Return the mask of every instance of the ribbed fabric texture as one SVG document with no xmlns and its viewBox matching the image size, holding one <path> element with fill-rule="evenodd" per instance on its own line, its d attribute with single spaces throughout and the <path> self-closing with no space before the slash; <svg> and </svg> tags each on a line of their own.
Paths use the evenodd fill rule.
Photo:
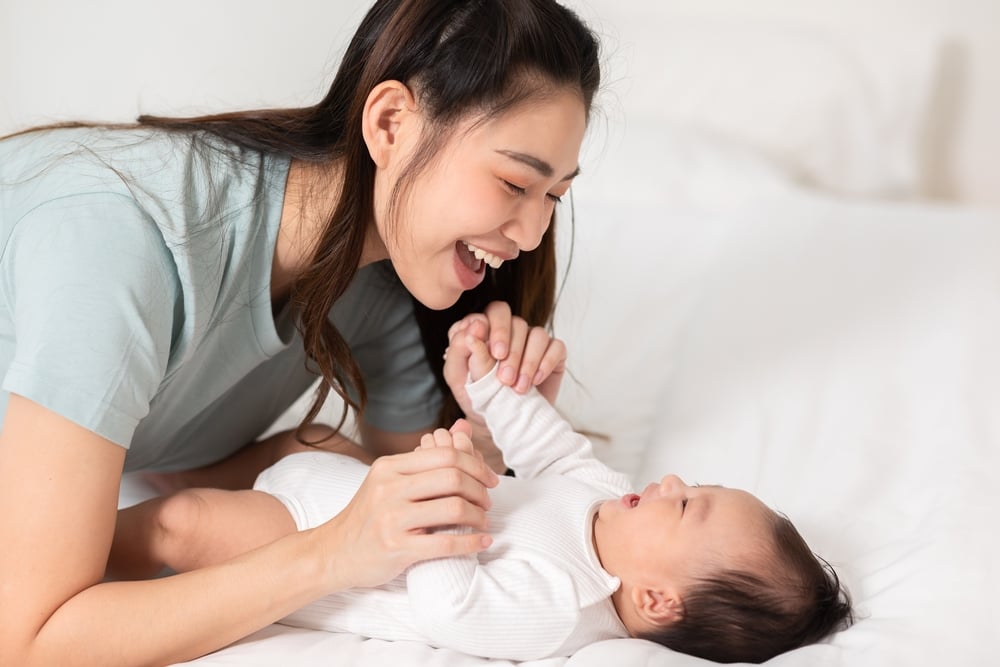
<svg viewBox="0 0 1000 667">
<path fill-rule="evenodd" d="M 592 546 L 592 521 L 600 502 L 630 492 L 629 479 L 594 459 L 589 441 L 571 428 L 536 390 L 522 396 L 497 381 L 495 371 L 467 387 L 479 413 L 483 414 L 516 477 L 503 477 L 491 494 L 493 505 L 488 513 L 494 544 L 479 555 L 431 560 L 412 566 L 404 575 L 379 588 L 348 591 L 324 598 L 283 620 L 290 625 L 354 633 L 388 640 L 409 639 L 485 657 L 525 660 L 567 655 L 594 641 L 628 636 L 609 598 L 620 582 L 602 569 Z M 289 467 L 309 467 L 308 472 L 280 472 L 262 478 L 265 490 L 278 496 L 295 515 L 300 528 L 317 525 L 342 509 L 364 477 L 359 469 L 329 465 L 321 459 L 290 458 Z M 354 476 L 352 481 L 316 479 L 328 475 L 334 477 Z"/>
</svg>

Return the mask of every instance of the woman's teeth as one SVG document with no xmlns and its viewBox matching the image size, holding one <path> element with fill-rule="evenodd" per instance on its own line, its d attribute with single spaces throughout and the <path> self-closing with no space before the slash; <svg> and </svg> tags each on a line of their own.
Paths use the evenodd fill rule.
<svg viewBox="0 0 1000 667">
<path fill-rule="evenodd" d="M 469 251 L 478 259 L 482 260 L 492 268 L 497 269 L 501 266 L 504 260 L 467 242 L 464 242 Z"/>
</svg>

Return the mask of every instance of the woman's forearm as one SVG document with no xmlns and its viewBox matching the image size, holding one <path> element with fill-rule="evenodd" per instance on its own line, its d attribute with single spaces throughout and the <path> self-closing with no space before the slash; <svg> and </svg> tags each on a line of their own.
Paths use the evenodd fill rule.
<svg viewBox="0 0 1000 667">
<path fill-rule="evenodd" d="M 85 589 L 60 606 L 41 628 L 23 657 L 20 665 L 156 665 L 188 660 L 220 648 L 273 622 L 325 594 L 347 587 L 350 583 L 339 575 L 334 561 L 322 558 L 329 548 L 329 538 L 322 547 L 312 531 L 293 534 L 223 564 L 170 577 L 147 581 L 101 583 Z"/>
<path fill-rule="evenodd" d="M 124 458 L 124 449 L 16 394 L 10 397 L 0 443 L 0 665 L 101 665 L 154 665 L 186 660 L 227 645 L 327 593 L 358 586 L 375 586 L 390 580 L 416 561 L 478 551 L 489 545 L 489 538 L 476 531 L 468 535 L 437 535 L 426 529 L 447 525 L 467 525 L 479 532 L 486 528 L 487 488 L 498 482 L 477 457 L 453 450 L 416 452 L 377 460 L 347 508 L 328 522 L 310 530 L 294 533 L 226 562 L 173 577 L 142 582 L 102 582 L 114 536 L 118 482 Z M 460 502 L 442 502 L 452 495 Z"/>
</svg>

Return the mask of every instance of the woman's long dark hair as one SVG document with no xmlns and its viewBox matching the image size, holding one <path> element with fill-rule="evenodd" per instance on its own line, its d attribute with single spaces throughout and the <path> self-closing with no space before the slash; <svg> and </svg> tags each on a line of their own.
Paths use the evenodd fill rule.
<svg viewBox="0 0 1000 667">
<path fill-rule="evenodd" d="M 368 227 L 373 223 L 374 166 L 362 137 L 362 116 L 368 94 L 380 81 L 399 80 L 416 89 L 429 130 L 393 196 L 397 200 L 403 187 L 430 162 L 458 121 L 477 113 L 487 119 L 554 87 L 571 87 L 579 91 L 588 113 L 600 80 L 598 41 L 574 13 L 552 0 L 379 0 L 367 13 L 351 41 L 328 94 L 316 105 L 304 108 L 246 111 L 190 118 L 140 117 L 139 124 L 177 131 L 206 131 L 247 148 L 320 164 L 342 163 L 343 187 L 337 205 L 315 247 L 311 264 L 292 287 L 292 299 L 300 314 L 300 327 L 308 357 L 325 380 L 303 425 L 313 421 L 331 387 L 352 407 L 363 410 L 366 395 L 361 374 L 346 342 L 328 318 L 333 304 L 344 292 L 357 272 Z M 509 302 L 514 313 L 537 325 L 548 324 L 553 310 L 556 283 L 554 225 L 550 226 L 539 247 L 502 266 L 448 310 L 434 311 L 414 302 L 427 357 L 445 397 L 440 417 L 443 424 L 461 414 L 442 378 L 446 332 L 451 323 L 497 299 Z"/>
</svg>

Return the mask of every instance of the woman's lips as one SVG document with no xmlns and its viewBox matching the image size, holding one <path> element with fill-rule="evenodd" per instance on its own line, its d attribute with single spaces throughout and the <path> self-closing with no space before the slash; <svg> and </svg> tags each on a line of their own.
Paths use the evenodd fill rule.
<svg viewBox="0 0 1000 667">
<path fill-rule="evenodd" d="M 480 258 L 476 258 L 473 252 L 470 251 L 466 243 L 459 240 L 456 244 L 456 251 L 463 264 L 471 271 L 478 273 L 484 269 L 485 262 Z"/>
<path fill-rule="evenodd" d="M 469 251 L 464 242 L 459 241 L 455 243 L 454 262 L 455 271 L 463 290 L 469 290 L 474 288 L 480 284 L 485 276 L 485 264 L 482 260 L 478 259 Z"/>
</svg>

